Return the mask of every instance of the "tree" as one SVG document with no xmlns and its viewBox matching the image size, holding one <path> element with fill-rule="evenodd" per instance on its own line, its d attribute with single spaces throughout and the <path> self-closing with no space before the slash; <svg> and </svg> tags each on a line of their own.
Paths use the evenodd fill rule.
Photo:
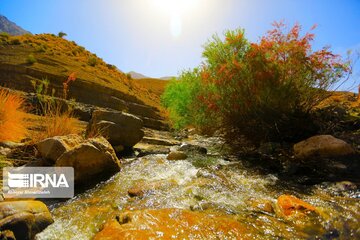
<svg viewBox="0 0 360 240">
<path fill-rule="evenodd" d="M 58 37 L 62 38 L 68 35 L 64 32 L 60 31 L 58 34 Z"/>
<path fill-rule="evenodd" d="M 200 128 L 220 128 L 225 132 L 229 139 L 235 139 L 239 135 L 244 135 L 255 142 L 268 141 L 294 140 L 303 137 L 313 131 L 311 123 L 311 109 L 322 99 L 325 90 L 338 81 L 349 71 L 348 64 L 343 62 L 339 56 L 334 54 L 326 47 L 317 51 L 313 51 L 311 46 L 314 36 L 311 32 L 301 35 L 301 25 L 295 24 L 289 31 L 284 23 L 274 23 L 274 27 L 258 42 L 251 43 L 244 37 L 244 30 L 240 29 L 226 32 L 224 41 L 216 35 L 204 47 L 203 56 L 205 60 L 196 73 L 192 73 L 191 77 L 201 84 L 192 94 L 192 98 L 197 100 L 188 102 L 189 106 L 180 109 L 191 109 L 195 106 L 203 110 L 200 115 L 211 116 L 212 121 L 202 122 L 197 126 Z M 174 106 L 165 104 L 180 117 L 180 121 L 197 119 L 198 111 L 185 114 L 178 111 L 178 103 Z M 186 80 L 190 76 L 180 76 L 180 85 L 186 86 Z M 183 95 L 179 90 L 172 96 Z M 169 94 L 167 89 L 165 96 Z"/>
</svg>

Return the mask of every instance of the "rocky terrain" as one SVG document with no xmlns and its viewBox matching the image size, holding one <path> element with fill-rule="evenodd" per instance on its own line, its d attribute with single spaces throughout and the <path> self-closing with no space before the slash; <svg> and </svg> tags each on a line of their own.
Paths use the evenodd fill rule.
<svg viewBox="0 0 360 240">
<path fill-rule="evenodd" d="M 30 34 L 31 33 L 27 31 L 17 25 L 13 22 L 6 18 L 5 16 L 1 15 L 0 16 L 0 32 L 5 32 L 11 35 L 17 36 L 16 35 Z"/>
</svg>

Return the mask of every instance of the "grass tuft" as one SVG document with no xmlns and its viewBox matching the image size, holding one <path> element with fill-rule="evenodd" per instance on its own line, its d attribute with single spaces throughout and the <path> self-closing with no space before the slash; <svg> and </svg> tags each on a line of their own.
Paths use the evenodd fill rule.
<svg viewBox="0 0 360 240">
<path fill-rule="evenodd" d="M 19 141 L 23 139 L 26 135 L 27 131 L 25 118 L 26 114 L 23 108 L 24 99 L 19 96 L 15 94 L 10 93 L 4 90 L 0 90 L 0 141 Z"/>
<path fill-rule="evenodd" d="M 44 115 L 41 119 L 43 129 L 33 136 L 33 141 L 35 142 L 40 141 L 44 139 L 56 136 L 62 136 L 72 134 L 79 134 L 81 130 L 80 129 L 78 123 L 78 119 L 75 118 L 71 109 L 64 110 L 58 105 L 54 103 L 47 103 L 44 111 Z"/>
</svg>

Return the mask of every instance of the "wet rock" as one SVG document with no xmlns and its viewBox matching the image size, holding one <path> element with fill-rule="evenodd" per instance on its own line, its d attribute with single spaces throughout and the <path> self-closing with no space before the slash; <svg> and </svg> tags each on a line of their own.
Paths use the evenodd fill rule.
<svg viewBox="0 0 360 240">
<path fill-rule="evenodd" d="M 274 213 L 274 210 L 272 202 L 269 200 L 255 200 L 253 201 L 252 201 L 251 205 L 255 210 L 270 213 Z"/>
<path fill-rule="evenodd" d="M 188 156 L 183 152 L 177 151 L 173 151 L 169 153 L 167 157 L 168 160 L 183 160 L 187 158 Z"/>
<path fill-rule="evenodd" d="M 179 144 L 179 142 L 177 141 L 165 139 L 156 138 L 152 137 L 144 137 L 142 140 L 143 143 L 151 144 L 156 145 L 169 146 L 173 146 Z"/>
<path fill-rule="evenodd" d="M 103 137 L 95 138 L 88 139 L 83 142 L 71 150 L 66 152 L 59 157 L 56 162 L 55 166 L 61 167 L 66 166 L 74 167 L 75 177 L 75 182 L 80 183 L 86 182 L 95 177 L 108 177 L 112 175 L 120 170 L 120 162 L 116 156 L 115 152 L 109 142 Z"/>
<path fill-rule="evenodd" d="M 16 240 L 15 236 L 13 232 L 9 230 L 4 230 L 6 231 L 0 231 L 0 240 Z"/>
<path fill-rule="evenodd" d="M 305 214 L 311 212 L 315 212 L 316 208 L 310 204 L 301 200 L 294 196 L 290 195 L 281 195 L 277 200 L 277 206 L 280 212 L 280 214 L 286 217 L 299 214 Z"/>
<path fill-rule="evenodd" d="M 157 210 L 147 210 L 126 212 L 115 218 L 108 221 L 100 232 L 95 236 L 94 240 L 105 239 L 125 239 L 130 236 L 134 239 L 194 239 L 244 239 L 250 233 L 255 230 L 250 226 L 246 226 L 238 221 L 234 217 L 218 214 L 207 214 L 203 212 L 195 212 L 187 210 L 177 209 L 161 209 Z"/>
<path fill-rule="evenodd" d="M 335 158 L 347 156 L 352 155 L 355 153 L 354 149 L 349 144 L 342 140 L 336 138 L 330 135 L 319 135 L 307 139 L 298 143 L 294 145 L 294 153 L 296 158 L 300 159 L 323 158 Z"/>
<path fill-rule="evenodd" d="M 168 154 L 170 151 L 171 150 L 167 147 L 157 145 L 153 145 L 147 144 L 139 143 L 134 146 L 134 149 L 138 152 L 137 157 L 142 157 L 147 155 L 160 154 Z"/>
<path fill-rule="evenodd" d="M 344 191 L 355 190 L 357 189 L 357 185 L 355 183 L 348 181 L 343 181 L 335 183 L 334 188 L 338 191 Z"/>
<path fill-rule="evenodd" d="M 40 155 L 44 158 L 48 160 L 52 163 L 55 163 L 60 156 L 64 153 L 72 149 L 83 141 L 82 137 L 78 135 L 72 134 L 73 135 L 62 136 L 58 136 L 50 138 L 48 138 L 36 144 L 36 147 Z"/>
<path fill-rule="evenodd" d="M 203 211 L 212 209 L 216 209 L 220 207 L 218 204 L 212 202 L 200 201 L 198 204 L 190 206 L 190 210 L 193 211 Z"/>
<path fill-rule="evenodd" d="M 100 134 L 108 139 L 112 146 L 116 146 L 121 145 L 125 147 L 132 147 L 142 139 L 144 135 L 144 133 L 142 129 L 143 125 L 143 121 L 139 118 L 133 115 L 122 112 L 117 111 L 101 110 L 95 110 L 92 115 L 92 118 L 88 126 L 87 130 L 87 134 L 90 134 L 95 131 L 99 132 Z"/>
<path fill-rule="evenodd" d="M 206 155 L 207 153 L 207 149 L 203 147 L 196 145 L 188 144 L 184 144 L 177 150 L 182 151 L 186 153 L 199 154 L 201 154 Z"/>
<path fill-rule="evenodd" d="M 0 231 L 8 230 L 14 233 L 16 239 L 33 239 L 35 235 L 45 229 L 49 225 L 54 222 L 51 215 L 46 206 L 46 205 L 39 201 L 28 200 L 30 201 L 12 201 L 0 202 Z"/>
<path fill-rule="evenodd" d="M 132 188 L 128 189 L 128 193 L 130 197 L 143 196 L 145 191 L 143 191 L 145 190 L 139 187 L 130 187 Z"/>
<path fill-rule="evenodd" d="M 149 182 L 140 182 L 128 189 L 128 193 L 130 197 L 141 197 L 155 190 L 165 189 L 170 188 L 177 186 L 177 183 L 175 182 L 177 181 L 165 179 L 167 180 L 160 180 L 148 183 Z"/>
</svg>

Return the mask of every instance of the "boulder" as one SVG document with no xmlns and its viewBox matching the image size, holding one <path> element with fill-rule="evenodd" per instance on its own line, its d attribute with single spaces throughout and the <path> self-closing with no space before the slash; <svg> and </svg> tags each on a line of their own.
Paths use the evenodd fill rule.
<svg viewBox="0 0 360 240">
<path fill-rule="evenodd" d="M 188 144 L 184 144 L 177 150 L 182 151 L 187 153 L 200 154 L 206 155 L 207 153 L 207 149 L 203 147 L 196 145 Z"/>
<path fill-rule="evenodd" d="M 107 140 L 103 137 L 99 137 L 97 138 L 91 138 L 86 140 L 72 149 L 62 154 L 56 161 L 55 166 L 62 167 L 68 166 L 74 168 L 75 178 L 75 183 L 86 183 L 90 179 L 101 177 L 107 177 L 112 175 L 120 170 L 120 162 L 116 156 L 115 151 Z"/>
<path fill-rule="evenodd" d="M 94 131 L 99 133 L 108 139 L 112 146 L 117 146 L 132 147 L 142 139 L 144 135 L 142 128 L 143 124 L 142 120 L 137 117 L 133 115 L 122 112 L 117 111 L 101 110 L 95 110 L 92 115 L 92 118 L 88 126 L 87 130 L 87 134 L 92 134 Z"/>
<path fill-rule="evenodd" d="M 299 215 L 305 214 L 311 212 L 315 212 L 316 208 L 310 204 L 294 196 L 290 195 L 281 195 L 277 200 L 277 207 L 279 211 L 279 214 L 286 217 L 301 214 Z"/>
<path fill-rule="evenodd" d="M 237 220 L 232 216 L 213 213 L 209 214 L 204 212 L 199 212 L 180 209 L 148 209 L 136 211 L 128 211 L 121 214 L 108 221 L 100 232 L 94 236 L 94 240 L 107 239 L 150 239 L 234 239 L 245 239 L 249 238 L 249 234 L 253 234 L 257 232 L 250 224 L 248 225 Z"/>
<path fill-rule="evenodd" d="M 48 138 L 36 144 L 37 149 L 40 155 L 44 158 L 48 160 L 53 164 L 54 164 L 61 155 L 66 152 L 72 149 L 83 141 L 82 137 L 78 135 L 72 134 L 73 135 L 62 136 L 58 136 L 50 138 Z"/>
<path fill-rule="evenodd" d="M 180 142 L 172 140 L 162 139 L 154 137 L 144 137 L 142 140 L 143 144 L 144 143 L 155 145 L 169 146 L 173 146 L 179 144 Z"/>
<path fill-rule="evenodd" d="M 294 151 L 295 157 L 299 159 L 322 158 L 335 158 L 347 156 L 354 154 L 355 150 L 351 146 L 351 145 L 342 140 L 336 138 L 330 135 L 320 135 L 314 136 L 309 138 L 294 145 Z"/>
<path fill-rule="evenodd" d="M 53 220 L 49 211 L 45 204 L 39 201 L 28 200 L 26 201 L 10 201 L 0 202 L 0 231 L 4 232 L 7 230 L 13 232 L 16 239 L 33 239 L 35 235 L 45 229 L 49 225 L 53 223 Z"/>
<path fill-rule="evenodd" d="M 168 160 L 183 160 L 187 158 L 188 157 L 184 152 L 178 151 L 172 151 L 168 154 L 167 159 Z"/>
</svg>

